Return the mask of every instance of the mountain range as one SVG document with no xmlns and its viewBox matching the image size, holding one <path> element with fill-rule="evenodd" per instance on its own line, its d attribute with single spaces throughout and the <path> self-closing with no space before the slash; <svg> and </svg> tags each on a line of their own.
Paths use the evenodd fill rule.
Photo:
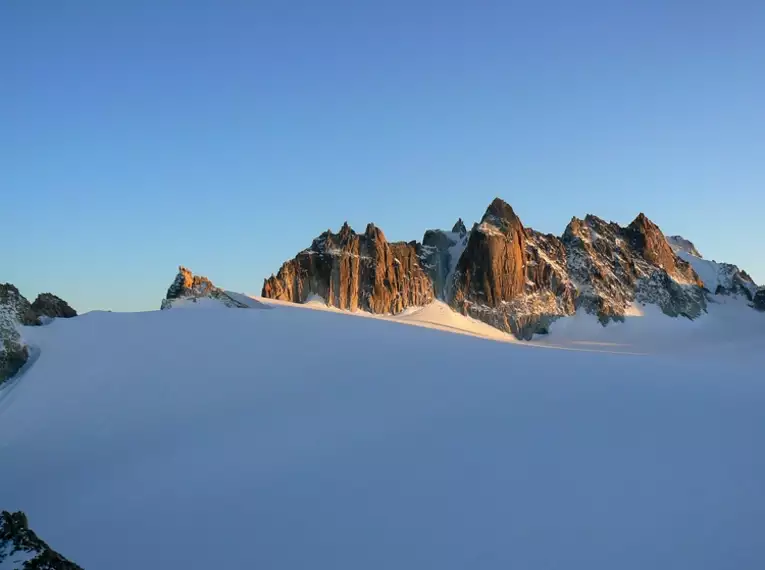
<svg viewBox="0 0 765 570">
<path fill-rule="evenodd" d="M 388 242 L 383 232 L 372 223 L 359 235 L 346 222 L 338 232 L 326 231 L 264 282 L 262 297 L 301 303 L 319 296 L 330 306 L 353 311 L 362 310 L 374 313 L 396 313 L 440 299 L 460 313 L 476 318 L 524 340 L 547 332 L 551 322 L 581 310 L 596 315 L 603 325 L 622 320 L 638 311 L 640 305 L 655 304 L 668 316 L 695 319 L 703 315 L 717 295 L 736 296 L 760 310 L 765 309 L 765 291 L 744 271 L 733 265 L 705 260 L 691 242 L 679 236 L 666 237 L 658 226 L 641 213 L 626 228 L 589 214 L 583 219 L 573 218 L 560 236 L 541 233 L 525 227 L 510 205 L 497 197 L 469 231 L 460 218 L 451 230 L 426 230 L 421 242 Z"/>
<path fill-rule="evenodd" d="M 644 305 L 656 305 L 667 317 L 697 319 L 706 314 L 710 307 L 730 297 L 760 311 L 765 311 L 765 287 L 758 287 L 748 273 L 734 265 L 705 259 L 692 242 L 680 236 L 665 236 L 658 226 L 641 213 L 626 227 L 591 215 L 571 220 L 560 236 L 545 234 L 524 226 L 512 207 L 497 197 L 469 230 L 461 218 L 448 230 L 428 229 L 421 241 L 389 242 L 381 229 L 371 223 L 359 234 L 346 223 L 335 233 L 328 229 L 263 282 L 262 298 L 299 303 L 319 300 L 332 308 L 394 316 L 414 307 L 421 307 L 438 300 L 453 310 L 526 340 L 547 332 L 554 321 L 581 312 L 595 315 L 603 326 L 640 314 Z M 0 284 L 0 382 L 12 376 L 29 360 L 29 351 L 19 332 L 21 326 L 39 325 L 54 317 L 69 318 L 77 314 L 65 301 L 49 293 L 40 294 L 32 304 L 11 284 Z M 164 309 L 198 303 L 212 303 L 234 308 L 268 307 L 249 296 L 218 288 L 209 280 L 181 266 L 160 307 Z"/>
</svg>

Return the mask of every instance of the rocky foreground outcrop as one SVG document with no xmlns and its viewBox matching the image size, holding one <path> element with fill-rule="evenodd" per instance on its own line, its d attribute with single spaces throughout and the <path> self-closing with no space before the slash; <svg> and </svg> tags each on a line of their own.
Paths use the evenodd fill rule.
<svg viewBox="0 0 765 570">
<path fill-rule="evenodd" d="M 3 510 L 0 514 L 0 567 L 4 570 L 82 570 L 80 566 L 70 561 L 52 549 L 29 528 L 26 515 L 22 512 L 11 513 Z"/>
<path fill-rule="evenodd" d="M 36 326 L 42 324 L 41 318 L 63 317 L 68 318 L 77 315 L 76 311 L 58 297 L 49 293 L 39 295 L 35 302 L 30 304 L 13 284 L 0 284 L 0 384 L 15 375 L 23 366 L 27 362 L 29 355 L 28 347 L 24 344 L 20 331 L 20 326 Z"/>
<path fill-rule="evenodd" d="M 460 218 L 451 231 L 427 230 L 421 242 L 388 243 L 380 230 L 370 223 L 364 234 L 356 234 L 346 223 L 337 235 L 328 230 L 264 282 L 262 296 L 300 303 L 318 295 L 330 305 L 349 310 L 361 309 L 377 313 L 397 313 L 410 306 L 423 305 L 436 296 L 458 311 L 525 339 L 546 331 L 553 320 L 581 310 L 597 315 L 602 324 L 623 320 L 637 310 L 636 304 L 655 304 L 668 316 L 694 319 L 705 313 L 709 295 L 722 294 L 745 295 L 750 301 L 756 287 L 747 274 L 734 266 L 715 264 L 716 281 L 698 274 L 707 267 L 695 263 L 701 257 L 693 244 L 678 236 L 667 239 L 658 226 L 641 213 L 626 227 L 588 214 L 584 219 L 573 218 L 560 237 L 526 228 L 509 204 L 498 198 L 491 203 L 480 221 L 469 232 Z"/>
<path fill-rule="evenodd" d="M 434 299 L 433 282 L 421 265 L 422 247 L 416 242 L 388 242 L 381 230 L 370 223 L 363 234 L 357 234 L 346 222 L 337 234 L 328 230 L 315 239 L 310 247 L 282 265 L 277 274 L 265 280 L 261 294 L 266 298 L 302 303 L 314 296 L 322 297 L 328 305 L 353 311 L 361 309 L 375 313 L 397 313 L 409 307 L 427 304 Z"/>
</svg>

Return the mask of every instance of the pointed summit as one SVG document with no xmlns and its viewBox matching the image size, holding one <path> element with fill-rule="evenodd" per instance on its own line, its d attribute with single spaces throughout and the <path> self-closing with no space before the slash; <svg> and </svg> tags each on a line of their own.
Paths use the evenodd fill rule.
<svg viewBox="0 0 765 570">
<path fill-rule="evenodd" d="M 365 234 L 368 238 L 373 239 L 380 239 L 383 241 L 387 241 L 383 232 L 381 229 L 376 227 L 374 223 L 369 223 L 366 227 Z"/>
<path fill-rule="evenodd" d="M 495 228 L 506 234 L 512 234 L 518 232 L 523 233 L 524 229 L 523 225 L 519 217 L 515 213 L 512 207 L 500 198 L 495 198 L 489 206 L 481 220 L 480 228 L 486 229 Z"/>
<path fill-rule="evenodd" d="M 467 230 L 465 225 L 461 217 L 460 217 L 454 225 L 451 232 L 460 234 L 461 236 L 466 234 Z"/>
<path fill-rule="evenodd" d="M 337 235 L 341 242 L 347 240 L 353 235 L 353 230 L 346 220 Z"/>
<path fill-rule="evenodd" d="M 661 233 L 660 228 L 653 222 L 641 211 L 636 218 L 629 224 L 628 228 L 645 233 L 646 232 L 657 232 Z"/>
<path fill-rule="evenodd" d="M 510 222 L 515 220 L 519 220 L 512 207 L 498 196 L 492 202 L 487 209 L 481 221 L 486 221 L 487 217 L 492 217 Z"/>
</svg>

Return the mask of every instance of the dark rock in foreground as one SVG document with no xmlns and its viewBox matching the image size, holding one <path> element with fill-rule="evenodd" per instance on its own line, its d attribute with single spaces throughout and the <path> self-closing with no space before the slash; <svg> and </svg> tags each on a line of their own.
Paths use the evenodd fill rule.
<svg viewBox="0 0 765 570">
<path fill-rule="evenodd" d="M 65 302 L 58 297 L 49 293 L 41 294 L 32 305 L 18 290 L 13 284 L 0 284 L 0 385 L 16 374 L 28 360 L 29 352 L 22 339 L 19 330 L 20 326 L 35 326 L 41 324 L 40 317 L 69 317 L 76 316 L 76 312 Z"/>
<path fill-rule="evenodd" d="M 21 511 L 12 513 L 3 510 L 0 514 L 0 567 L 4 570 L 83 570 L 80 566 L 68 560 L 60 554 L 53 550 L 29 528 L 26 515 Z"/>
<path fill-rule="evenodd" d="M 765 312 L 765 287 L 761 287 L 763 288 L 758 289 L 753 298 L 753 305 L 756 310 Z"/>
<path fill-rule="evenodd" d="M 7 311 L 12 315 L 13 319 L 22 325 L 29 326 L 40 325 L 39 319 L 28 300 L 23 296 L 15 286 L 9 283 L 0 284 L 0 307 L 6 307 Z"/>
</svg>

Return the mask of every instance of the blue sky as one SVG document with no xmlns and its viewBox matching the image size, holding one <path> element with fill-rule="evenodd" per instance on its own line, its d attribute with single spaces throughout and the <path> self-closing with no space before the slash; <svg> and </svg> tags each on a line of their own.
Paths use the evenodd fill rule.
<svg viewBox="0 0 765 570">
<path fill-rule="evenodd" d="M 263 279 L 323 231 L 348 221 L 357 228 L 372 220 L 392 239 L 420 239 L 425 228 L 451 226 L 458 216 L 476 221 L 495 195 L 511 203 L 527 226 L 560 235 L 571 217 L 591 213 L 626 224 L 641 210 L 668 232 L 692 238 L 706 257 L 738 263 L 765 284 L 765 36 L 765 3 L 759 1 L 655 0 L 465 1 L 252 1 L 79 0 L 36 2 L 13 0 L 0 4 L 0 192 L 4 249 L 0 262 L 0 281 L 12 281 L 29 297 L 50 289 L 79 309 L 156 309 L 180 263 L 228 288 L 259 294 Z"/>
</svg>

